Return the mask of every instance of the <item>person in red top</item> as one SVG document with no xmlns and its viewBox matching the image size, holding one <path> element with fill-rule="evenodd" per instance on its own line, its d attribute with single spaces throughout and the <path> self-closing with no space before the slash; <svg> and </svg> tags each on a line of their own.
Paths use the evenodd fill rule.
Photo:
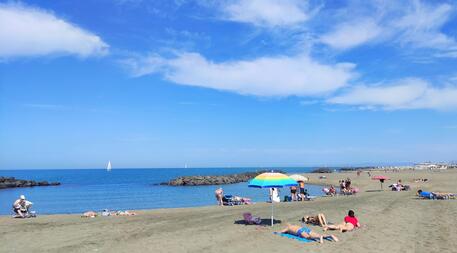
<svg viewBox="0 0 457 253">
<path fill-rule="evenodd" d="M 336 225 L 329 225 L 324 227 L 324 231 L 329 230 L 340 230 L 341 232 L 345 232 L 353 230 L 355 228 L 360 227 L 360 224 L 357 218 L 356 218 L 353 210 L 349 210 L 348 214 L 349 215 L 344 218 L 344 222 L 340 224 Z"/>
</svg>

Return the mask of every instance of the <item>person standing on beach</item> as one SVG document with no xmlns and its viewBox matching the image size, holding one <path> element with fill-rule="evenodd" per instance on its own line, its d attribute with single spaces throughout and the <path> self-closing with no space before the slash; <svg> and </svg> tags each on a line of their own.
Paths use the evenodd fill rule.
<svg viewBox="0 0 457 253">
<path fill-rule="evenodd" d="M 304 201 L 306 197 L 305 194 L 305 183 L 303 181 L 299 181 L 300 195 L 301 201 Z"/>
<path fill-rule="evenodd" d="M 290 189 L 291 193 L 291 197 L 292 201 L 297 201 L 297 187 L 295 186 L 291 186 Z"/>
<path fill-rule="evenodd" d="M 220 188 L 216 189 L 215 194 L 216 200 L 217 198 L 218 205 L 223 206 L 223 190 L 220 186 Z"/>
</svg>

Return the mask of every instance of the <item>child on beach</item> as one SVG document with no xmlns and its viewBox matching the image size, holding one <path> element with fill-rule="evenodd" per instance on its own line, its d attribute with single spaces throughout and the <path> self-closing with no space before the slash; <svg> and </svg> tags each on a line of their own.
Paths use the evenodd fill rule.
<svg viewBox="0 0 457 253">
<path fill-rule="evenodd" d="M 309 239 L 315 240 L 315 239 L 319 240 L 319 243 L 323 243 L 323 238 L 326 237 L 330 237 L 336 242 L 340 241 L 339 240 L 336 236 L 332 235 L 322 235 L 317 233 L 313 231 L 309 228 L 305 226 L 303 227 L 298 226 L 289 224 L 288 223 L 286 228 L 280 231 L 280 233 L 284 233 L 293 235 L 304 238 Z"/>
<path fill-rule="evenodd" d="M 348 215 L 344 218 L 344 222 L 340 224 L 336 225 L 330 225 L 324 226 L 324 231 L 329 230 L 340 230 L 340 232 L 344 232 L 351 231 L 356 228 L 361 226 L 357 218 L 356 218 L 353 210 L 349 210 Z"/>
</svg>

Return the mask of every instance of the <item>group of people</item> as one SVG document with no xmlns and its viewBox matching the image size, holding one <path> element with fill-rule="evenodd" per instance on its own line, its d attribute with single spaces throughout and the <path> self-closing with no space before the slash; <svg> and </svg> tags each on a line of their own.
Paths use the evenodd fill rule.
<svg viewBox="0 0 457 253">
<path fill-rule="evenodd" d="M 12 209 L 13 207 L 14 217 L 17 218 L 26 218 L 35 217 L 35 213 L 32 211 L 31 210 L 31 206 L 34 204 L 26 199 L 24 195 L 20 195 L 19 199 L 16 200 L 13 204 Z"/>
<path fill-rule="evenodd" d="M 340 194 L 347 195 L 349 195 L 354 194 L 358 192 L 358 189 L 351 186 L 351 182 L 352 183 L 350 178 L 347 178 L 347 179 L 339 181 L 340 187 Z"/>
<path fill-rule="evenodd" d="M 342 223 L 335 225 L 330 225 L 328 224 L 324 214 L 321 213 L 315 216 L 305 216 L 302 218 L 302 222 L 322 227 L 323 231 L 332 230 L 339 230 L 340 232 L 344 232 L 351 231 L 361 226 L 353 210 L 349 210 L 348 215 L 344 219 Z M 318 233 L 306 226 L 301 226 L 288 224 L 287 227 L 280 231 L 280 233 L 285 233 L 294 235 L 299 237 L 308 239 L 317 240 L 322 244 L 325 238 L 331 238 L 336 242 L 340 240 L 334 235 L 329 234 L 327 235 Z"/>
<path fill-rule="evenodd" d="M 224 195 L 223 189 L 220 186 L 219 188 L 215 190 L 215 195 L 217 202 L 217 203 L 219 206 L 230 205 L 237 205 L 252 204 L 252 202 L 250 198 L 243 197 L 237 196 L 228 195 Z"/>
<path fill-rule="evenodd" d="M 136 213 L 132 211 L 110 211 L 106 209 L 105 209 L 100 213 L 100 217 L 101 216 L 132 216 L 136 215 Z M 87 211 L 81 215 L 81 217 L 86 218 L 94 218 L 98 216 L 99 216 L 99 214 L 97 212 L 93 211 Z"/>
<path fill-rule="evenodd" d="M 298 181 L 298 189 L 297 186 L 291 186 L 290 189 L 291 197 L 291 201 L 303 201 L 308 199 L 308 194 L 305 188 L 305 183 L 302 181 Z"/>
<path fill-rule="evenodd" d="M 336 189 L 332 184 L 329 188 L 325 187 L 321 190 L 328 196 L 335 196 L 337 193 Z"/>
</svg>

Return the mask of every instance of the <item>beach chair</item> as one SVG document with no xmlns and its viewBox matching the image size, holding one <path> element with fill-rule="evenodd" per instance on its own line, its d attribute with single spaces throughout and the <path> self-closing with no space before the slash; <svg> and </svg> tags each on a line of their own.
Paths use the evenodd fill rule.
<svg viewBox="0 0 457 253">
<path fill-rule="evenodd" d="M 246 225 L 255 225 L 253 224 L 259 225 L 261 223 L 261 219 L 260 217 L 256 217 L 252 216 L 252 214 L 248 212 L 246 213 L 244 213 L 243 216 L 244 220 Z"/>
</svg>

